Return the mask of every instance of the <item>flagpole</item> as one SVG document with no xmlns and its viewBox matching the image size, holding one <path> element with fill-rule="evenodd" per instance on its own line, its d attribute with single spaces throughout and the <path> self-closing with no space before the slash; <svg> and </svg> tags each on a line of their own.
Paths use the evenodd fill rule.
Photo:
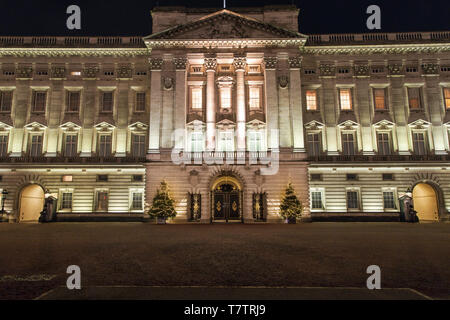
<svg viewBox="0 0 450 320">
<path fill-rule="evenodd" d="M 226 0 L 224 0 L 223 2 L 224 10 L 226 7 Z"/>
</svg>

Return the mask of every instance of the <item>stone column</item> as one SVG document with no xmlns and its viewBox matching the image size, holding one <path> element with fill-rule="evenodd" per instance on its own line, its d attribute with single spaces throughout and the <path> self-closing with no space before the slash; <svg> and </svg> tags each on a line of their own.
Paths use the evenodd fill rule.
<svg viewBox="0 0 450 320">
<path fill-rule="evenodd" d="M 187 60 L 184 56 L 180 58 L 175 58 L 174 62 L 176 70 L 176 80 L 175 84 L 176 88 L 175 97 L 175 130 L 179 131 L 180 136 L 176 135 L 175 146 L 176 150 L 180 150 L 184 148 L 184 140 L 185 136 L 180 134 L 185 131 L 186 121 L 186 72 Z"/>
<path fill-rule="evenodd" d="M 241 152 L 246 150 L 246 104 L 244 75 L 245 75 L 246 58 L 242 57 L 236 57 L 234 60 L 234 65 L 236 74 L 237 102 L 237 110 L 236 114 L 237 124 L 237 151 Z"/>
<path fill-rule="evenodd" d="M 162 103 L 161 84 L 161 71 L 163 62 L 163 58 L 150 58 L 151 78 L 151 91 L 150 114 L 149 143 L 149 148 L 148 153 L 159 153 L 160 141 L 160 134 L 161 112 Z"/>
<path fill-rule="evenodd" d="M 390 64 L 388 67 L 389 71 L 391 90 L 391 99 L 389 100 L 392 105 L 396 126 L 396 130 L 398 145 L 398 151 L 400 155 L 409 155 L 410 153 L 408 134 L 407 122 L 408 120 L 406 111 L 407 105 L 405 93 L 406 94 L 404 86 L 404 76 L 402 73 L 403 68 L 401 64 Z"/>
<path fill-rule="evenodd" d="M 359 112 L 361 129 L 361 134 L 362 142 L 361 140 L 362 150 L 364 155 L 373 155 L 374 153 L 372 130 L 371 126 L 372 124 L 372 119 L 370 107 L 370 95 L 369 76 L 362 73 L 366 68 L 368 73 L 369 67 L 365 65 L 360 65 L 355 68 L 355 73 L 357 72 L 355 96 L 355 100 L 357 104 L 357 112 Z"/>
<path fill-rule="evenodd" d="M 276 57 L 264 57 L 265 71 L 265 82 L 267 122 L 267 145 L 269 150 L 277 151 L 279 148 L 279 136 L 278 99 L 278 94 L 276 77 L 277 59 Z"/>
<path fill-rule="evenodd" d="M 304 131 L 303 120 L 302 103 L 301 80 L 301 76 L 300 72 L 301 68 L 302 57 L 298 56 L 299 57 L 293 57 L 289 59 L 290 75 L 290 103 L 292 116 L 291 119 L 291 124 L 293 135 L 293 148 L 294 152 L 305 152 Z"/>
<path fill-rule="evenodd" d="M 333 76 L 326 77 L 322 77 L 323 91 L 323 98 L 324 116 L 326 128 L 325 132 L 326 134 L 326 147 L 328 155 L 339 155 L 338 146 L 338 137 L 339 131 L 337 127 L 336 102 L 336 80 L 333 72 Z"/>
<path fill-rule="evenodd" d="M 214 58 L 205 58 L 205 67 L 207 74 L 207 87 L 206 91 L 207 97 L 206 96 L 207 103 L 206 108 L 207 108 L 206 112 L 207 132 L 207 150 L 211 151 L 215 149 L 215 140 L 216 118 L 215 93 L 215 75 L 217 64 L 217 60 Z"/>
<path fill-rule="evenodd" d="M 438 68 L 437 64 L 427 64 L 424 70 L 425 76 L 425 89 L 424 96 L 426 100 L 426 104 L 429 108 L 430 117 L 431 123 L 431 131 L 433 139 L 434 147 L 435 154 L 440 155 L 447 155 L 445 140 L 446 133 L 442 124 L 443 120 L 443 116 L 441 106 L 441 102 L 442 88 L 439 84 L 439 79 Z"/>
</svg>

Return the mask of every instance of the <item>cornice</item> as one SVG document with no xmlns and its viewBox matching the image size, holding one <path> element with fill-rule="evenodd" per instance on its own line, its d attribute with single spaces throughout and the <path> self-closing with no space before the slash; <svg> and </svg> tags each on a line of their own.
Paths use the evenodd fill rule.
<svg viewBox="0 0 450 320">
<path fill-rule="evenodd" d="M 319 54 L 323 55 L 340 54 L 389 54 L 422 53 L 434 53 L 450 51 L 450 43 L 441 43 L 439 44 L 421 44 L 393 45 L 358 45 L 336 46 L 305 46 L 299 49 L 303 54 Z"/>
<path fill-rule="evenodd" d="M 257 47 L 261 48 L 270 47 L 301 47 L 306 43 L 306 39 L 296 38 L 298 39 L 233 39 L 229 40 L 225 39 L 203 40 L 194 39 L 190 40 L 145 40 L 145 43 L 149 49 L 160 48 L 218 48 L 223 47 L 240 48 L 244 47 L 253 48 Z"/>
<path fill-rule="evenodd" d="M 145 56 L 152 52 L 146 48 L 0 48 L 0 57 L 5 56 L 27 57 L 44 56 L 56 57 L 79 56 L 120 56 L 124 57 Z"/>
</svg>

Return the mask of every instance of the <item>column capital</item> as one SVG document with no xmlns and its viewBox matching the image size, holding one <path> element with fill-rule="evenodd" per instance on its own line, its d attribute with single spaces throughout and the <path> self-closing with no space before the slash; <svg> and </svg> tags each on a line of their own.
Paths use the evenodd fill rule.
<svg viewBox="0 0 450 320">
<path fill-rule="evenodd" d="M 233 64 L 236 71 L 244 71 L 247 64 L 247 62 L 246 57 L 242 57 L 236 56 L 234 58 Z"/>
<path fill-rule="evenodd" d="M 289 61 L 289 67 L 292 69 L 300 69 L 301 67 L 303 57 L 299 56 L 293 56 L 295 57 L 290 57 L 288 61 Z"/>
<path fill-rule="evenodd" d="M 204 60 L 204 64 L 206 71 L 216 71 L 217 65 L 217 59 L 215 58 L 205 58 Z"/>
<path fill-rule="evenodd" d="M 160 70 L 162 69 L 163 59 L 161 58 L 150 58 L 149 61 L 150 66 L 150 70 Z"/>
<path fill-rule="evenodd" d="M 266 70 L 267 69 L 276 69 L 278 64 L 278 60 L 277 57 L 264 57 L 264 62 Z"/>
<path fill-rule="evenodd" d="M 176 70 L 185 70 L 187 65 L 187 58 L 185 57 L 177 57 L 173 59 L 173 62 L 175 66 Z"/>
</svg>

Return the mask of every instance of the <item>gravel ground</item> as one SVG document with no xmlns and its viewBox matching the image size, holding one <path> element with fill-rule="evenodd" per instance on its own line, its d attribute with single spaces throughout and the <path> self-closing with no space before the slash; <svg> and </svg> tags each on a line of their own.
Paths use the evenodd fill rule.
<svg viewBox="0 0 450 320">
<path fill-rule="evenodd" d="M 64 223 L 40 225 L 36 224 L 11 224 L 1 223 L 0 228 L 0 299 L 31 299 L 59 285 L 64 285 L 67 278 L 66 270 L 69 265 L 79 265 L 82 273 L 82 286 L 134 285 L 141 286 L 250 286 L 365 287 L 367 277 L 366 268 L 374 264 L 380 266 L 382 274 L 381 283 L 384 288 L 412 288 L 436 298 L 450 299 L 450 224 L 350 223 L 320 223 L 289 225 L 157 225 L 138 223 Z"/>
</svg>

